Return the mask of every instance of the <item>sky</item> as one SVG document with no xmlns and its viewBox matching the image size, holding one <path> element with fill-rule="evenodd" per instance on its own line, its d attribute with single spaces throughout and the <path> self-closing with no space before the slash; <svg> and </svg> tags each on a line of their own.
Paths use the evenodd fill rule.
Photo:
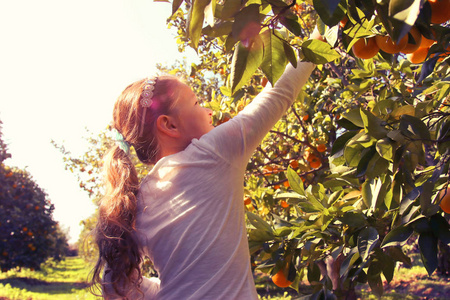
<svg viewBox="0 0 450 300">
<path fill-rule="evenodd" d="M 179 54 L 176 44 L 174 30 L 167 30 L 166 19 L 171 15 L 171 4 L 149 0 L 20 0 L 14 1 L 0 0 L 0 119 L 3 123 L 3 138 L 12 157 L 5 164 L 28 170 L 40 187 L 46 191 L 55 208 L 54 217 L 64 228 L 69 230 L 70 242 L 76 242 L 81 229 L 80 222 L 94 213 L 95 207 L 87 193 L 79 188 L 75 175 L 65 170 L 61 153 L 51 144 L 52 140 L 63 145 L 76 156 L 82 155 L 88 148 L 84 138 L 88 136 L 86 129 L 95 134 L 105 129 L 110 122 L 114 102 L 124 88 L 132 82 L 155 73 L 155 63 L 170 65 L 184 56 L 193 57 L 193 52 Z"/>
</svg>

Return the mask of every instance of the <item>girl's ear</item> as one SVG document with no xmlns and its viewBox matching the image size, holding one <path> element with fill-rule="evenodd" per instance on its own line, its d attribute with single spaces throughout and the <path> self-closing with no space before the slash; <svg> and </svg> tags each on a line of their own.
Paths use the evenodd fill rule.
<svg viewBox="0 0 450 300">
<path fill-rule="evenodd" d="M 180 137 L 180 133 L 173 117 L 165 115 L 161 115 L 157 118 L 156 122 L 157 130 L 162 133 L 170 137 L 174 137 L 175 138 Z"/>
</svg>

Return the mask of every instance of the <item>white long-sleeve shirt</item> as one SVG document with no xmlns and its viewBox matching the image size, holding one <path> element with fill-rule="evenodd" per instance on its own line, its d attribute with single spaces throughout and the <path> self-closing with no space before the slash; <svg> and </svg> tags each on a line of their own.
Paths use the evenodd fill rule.
<svg viewBox="0 0 450 300">
<path fill-rule="evenodd" d="M 246 166 L 252 154 L 268 132 L 289 108 L 305 83 L 314 67 L 311 63 L 299 62 L 296 69 L 289 65 L 274 87 L 265 88 L 247 107 L 231 120 L 215 128 L 198 139 L 194 139 L 185 150 L 160 159 L 142 182 L 138 195 L 138 213 L 136 226 L 144 253 L 150 257 L 159 275 L 160 285 L 145 277 L 142 287 L 146 299 L 178 300 L 183 299 L 258 299 L 250 265 L 250 259 L 245 222 L 245 211 L 243 201 L 243 183 Z"/>
</svg>

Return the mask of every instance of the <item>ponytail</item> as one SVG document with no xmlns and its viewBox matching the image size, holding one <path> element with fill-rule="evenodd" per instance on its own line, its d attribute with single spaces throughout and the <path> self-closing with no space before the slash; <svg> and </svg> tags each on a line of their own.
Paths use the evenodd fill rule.
<svg viewBox="0 0 450 300">
<path fill-rule="evenodd" d="M 99 249 L 99 257 L 94 269 L 92 281 L 94 285 L 101 284 L 103 295 L 107 298 L 108 294 L 115 294 L 126 298 L 127 292 L 130 288 L 139 290 L 139 286 L 142 280 L 140 265 L 142 261 L 135 231 L 135 219 L 137 207 L 136 197 L 139 184 L 136 170 L 129 156 L 117 146 L 113 146 L 104 159 L 105 185 L 106 189 L 105 194 L 99 205 L 98 220 L 94 235 Z M 102 269 L 108 280 L 101 279 Z"/>
<path fill-rule="evenodd" d="M 105 193 L 99 204 L 98 215 L 98 222 L 94 232 L 94 236 L 99 250 L 99 256 L 93 271 L 92 284 L 92 290 L 101 285 L 103 297 L 118 295 L 126 299 L 130 292 L 138 291 L 142 294 L 139 288 L 142 281 L 140 266 L 142 258 L 135 228 L 137 209 L 137 201 L 136 197 L 139 186 L 139 182 L 136 170 L 129 156 L 126 152 L 127 147 L 121 147 L 114 145 L 106 155 L 104 159 Z M 156 121 L 159 115 L 168 114 L 179 96 L 178 89 L 180 81 L 176 77 L 170 76 L 159 76 L 153 91 L 152 101 L 157 104 L 147 108 L 147 113 L 143 114 L 144 107 L 139 103 L 146 80 L 140 80 L 128 86 L 119 97 L 114 106 L 112 127 L 120 133 L 122 140 L 133 147 L 139 160 L 146 164 L 154 164 L 158 157 L 159 147 L 156 135 Z"/>
</svg>

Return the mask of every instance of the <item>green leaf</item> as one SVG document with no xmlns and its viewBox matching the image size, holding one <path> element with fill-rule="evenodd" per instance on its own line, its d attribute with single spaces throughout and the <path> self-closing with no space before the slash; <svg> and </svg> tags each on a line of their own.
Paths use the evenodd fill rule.
<svg viewBox="0 0 450 300">
<path fill-rule="evenodd" d="M 250 4 L 239 11 L 235 16 L 232 28 L 232 34 L 235 39 L 240 41 L 246 46 L 251 44 L 253 39 L 260 33 L 261 27 L 259 16 L 259 4 Z"/>
<path fill-rule="evenodd" d="M 416 200 L 420 195 L 422 190 L 421 187 L 416 187 L 412 190 L 401 200 L 399 213 L 401 214 L 399 215 L 403 215 Z"/>
<path fill-rule="evenodd" d="M 240 41 L 237 45 L 236 44 L 231 67 L 230 81 L 232 94 L 233 94 L 249 81 L 249 80 L 256 71 L 260 65 L 262 61 L 263 57 L 263 48 L 261 39 L 257 36 L 252 43 L 249 48 L 244 47 Z"/>
<path fill-rule="evenodd" d="M 202 29 L 202 33 L 211 37 L 219 37 L 229 35 L 231 32 L 233 23 L 226 21 L 228 22 L 224 22 L 217 24 L 215 24 L 212 28 L 211 26 L 207 26 Z"/>
<path fill-rule="evenodd" d="M 296 192 L 301 195 L 305 195 L 305 193 L 303 183 L 300 177 L 296 172 L 297 171 L 293 170 L 289 165 L 287 172 L 287 177 L 291 188 Z"/>
<path fill-rule="evenodd" d="M 358 130 L 360 128 L 364 128 L 364 123 L 361 116 L 360 108 L 356 108 L 358 109 L 353 109 L 348 112 L 343 114 L 342 117 L 348 120 L 356 126 L 357 126 Z"/>
<path fill-rule="evenodd" d="M 379 273 L 377 276 L 368 276 L 368 283 L 374 295 L 375 295 L 380 298 L 382 295 L 384 290 L 382 281 L 381 276 Z"/>
<path fill-rule="evenodd" d="M 251 224 L 257 229 L 263 230 L 268 232 L 273 233 L 272 228 L 267 222 L 257 215 L 250 212 L 247 212 L 247 217 Z"/>
<path fill-rule="evenodd" d="M 187 31 L 190 42 L 192 48 L 197 49 L 203 25 L 205 7 L 209 4 L 211 0 L 193 0 L 192 5 L 189 11 L 187 23 Z"/>
<path fill-rule="evenodd" d="M 183 1 L 184 0 L 173 0 L 172 5 L 172 15 L 175 14 L 175 13 L 181 5 Z"/>
<path fill-rule="evenodd" d="M 392 230 L 386 235 L 381 244 L 381 248 L 389 247 L 394 246 L 403 246 L 414 232 L 412 226 L 400 225 Z"/>
<path fill-rule="evenodd" d="M 363 261 L 366 261 L 373 249 L 376 247 L 379 240 L 379 235 L 377 231 L 374 227 L 367 227 L 360 232 L 358 236 L 357 242 L 358 248 L 359 253 Z"/>
<path fill-rule="evenodd" d="M 361 213 L 355 212 L 346 212 L 340 220 L 345 224 L 352 228 L 360 228 L 366 225 L 367 223 L 365 216 Z"/>
<path fill-rule="evenodd" d="M 418 242 L 420 250 L 422 261 L 427 271 L 430 276 L 436 269 L 438 265 L 438 250 L 437 245 L 438 239 L 431 233 L 422 233 L 419 237 Z"/>
<path fill-rule="evenodd" d="M 307 279 L 308 278 L 309 283 L 315 283 L 319 281 L 320 279 L 321 274 L 320 269 L 317 265 L 317 264 L 313 262 L 308 265 Z"/>
<path fill-rule="evenodd" d="M 430 133 L 427 127 L 423 122 L 423 121 L 418 118 L 408 115 L 403 115 L 400 119 L 400 129 L 402 133 L 406 136 L 416 139 L 430 140 Z"/>
<path fill-rule="evenodd" d="M 344 156 L 345 160 L 349 167 L 357 167 L 361 158 L 361 156 L 363 148 L 358 144 L 347 144 L 347 145 L 344 149 Z"/>
<path fill-rule="evenodd" d="M 392 281 L 394 274 L 396 265 L 395 260 L 388 255 L 387 255 L 382 251 L 378 251 L 377 254 L 382 271 L 388 283 Z"/>
<path fill-rule="evenodd" d="M 285 55 L 288 60 L 291 64 L 293 66 L 296 68 L 297 66 L 297 57 L 293 49 L 290 44 L 283 40 L 283 46 Z"/>
<path fill-rule="evenodd" d="M 439 240 L 443 243 L 450 246 L 450 225 L 444 217 L 439 214 L 436 214 L 430 218 L 430 225 L 433 231 L 433 234 L 438 237 Z"/>
<path fill-rule="evenodd" d="M 387 136 L 388 131 L 384 126 L 384 121 L 378 118 L 370 112 L 366 110 L 362 109 L 361 110 L 361 119 L 363 120 L 364 126 L 365 131 L 372 136 L 377 139 L 382 139 Z"/>
<path fill-rule="evenodd" d="M 357 133 L 356 131 L 347 131 L 338 137 L 335 141 L 332 146 L 331 153 L 331 155 L 333 155 L 344 149 L 344 147 L 348 141 L 349 140 L 354 137 Z"/>
<path fill-rule="evenodd" d="M 324 64 L 332 61 L 336 59 L 340 58 L 340 54 L 335 50 L 327 43 L 316 39 L 306 40 L 302 45 L 302 50 L 303 54 L 307 60 L 312 62 L 316 64 Z"/>
<path fill-rule="evenodd" d="M 397 42 L 407 34 L 416 21 L 421 9 L 422 4 L 423 0 L 391 0 L 389 3 L 389 9 L 388 13 L 390 20 L 394 27 L 392 33 L 393 40 Z"/>
<path fill-rule="evenodd" d="M 379 196 L 383 186 L 381 179 L 377 178 L 379 179 L 367 179 L 362 185 L 361 190 L 364 202 L 368 208 L 375 209 L 376 206 L 379 199 Z"/>
<path fill-rule="evenodd" d="M 376 149 L 379 155 L 385 159 L 391 162 L 393 161 L 394 148 L 393 147 L 394 144 L 391 139 L 387 138 L 383 138 L 383 139 L 377 141 L 376 145 Z"/>
<path fill-rule="evenodd" d="M 363 150 L 365 151 L 361 152 L 364 153 L 358 163 L 357 167 L 356 176 L 359 177 L 364 176 L 367 170 L 369 163 L 376 153 L 375 147 L 371 147 Z"/>
<path fill-rule="evenodd" d="M 253 230 L 250 230 L 249 235 L 249 240 L 250 240 L 254 242 L 261 242 L 270 241 L 274 239 L 275 237 L 272 233 L 261 229 L 257 229 Z"/>
<path fill-rule="evenodd" d="M 240 0 L 226 0 L 224 4 L 221 13 L 220 18 L 223 20 L 225 20 L 233 17 L 240 9 L 242 4 Z"/>
<path fill-rule="evenodd" d="M 301 36 L 302 34 L 302 29 L 299 23 L 299 20 L 297 16 L 292 16 L 290 17 L 281 17 L 280 19 L 280 23 L 285 26 L 285 28 L 289 30 L 291 32 L 296 36 Z"/>
<path fill-rule="evenodd" d="M 339 21 L 345 16 L 345 12 L 340 0 L 313 0 L 314 9 L 316 10 L 320 17 L 323 22 L 327 25 L 331 27 L 339 23 Z"/>
<path fill-rule="evenodd" d="M 273 34 L 271 30 L 265 30 L 260 34 L 263 43 L 263 47 L 264 51 L 263 60 L 260 66 L 263 72 L 271 84 L 274 85 L 275 83 L 283 73 L 288 62 L 285 54 L 285 50 L 283 41 L 279 38 Z"/>
</svg>

